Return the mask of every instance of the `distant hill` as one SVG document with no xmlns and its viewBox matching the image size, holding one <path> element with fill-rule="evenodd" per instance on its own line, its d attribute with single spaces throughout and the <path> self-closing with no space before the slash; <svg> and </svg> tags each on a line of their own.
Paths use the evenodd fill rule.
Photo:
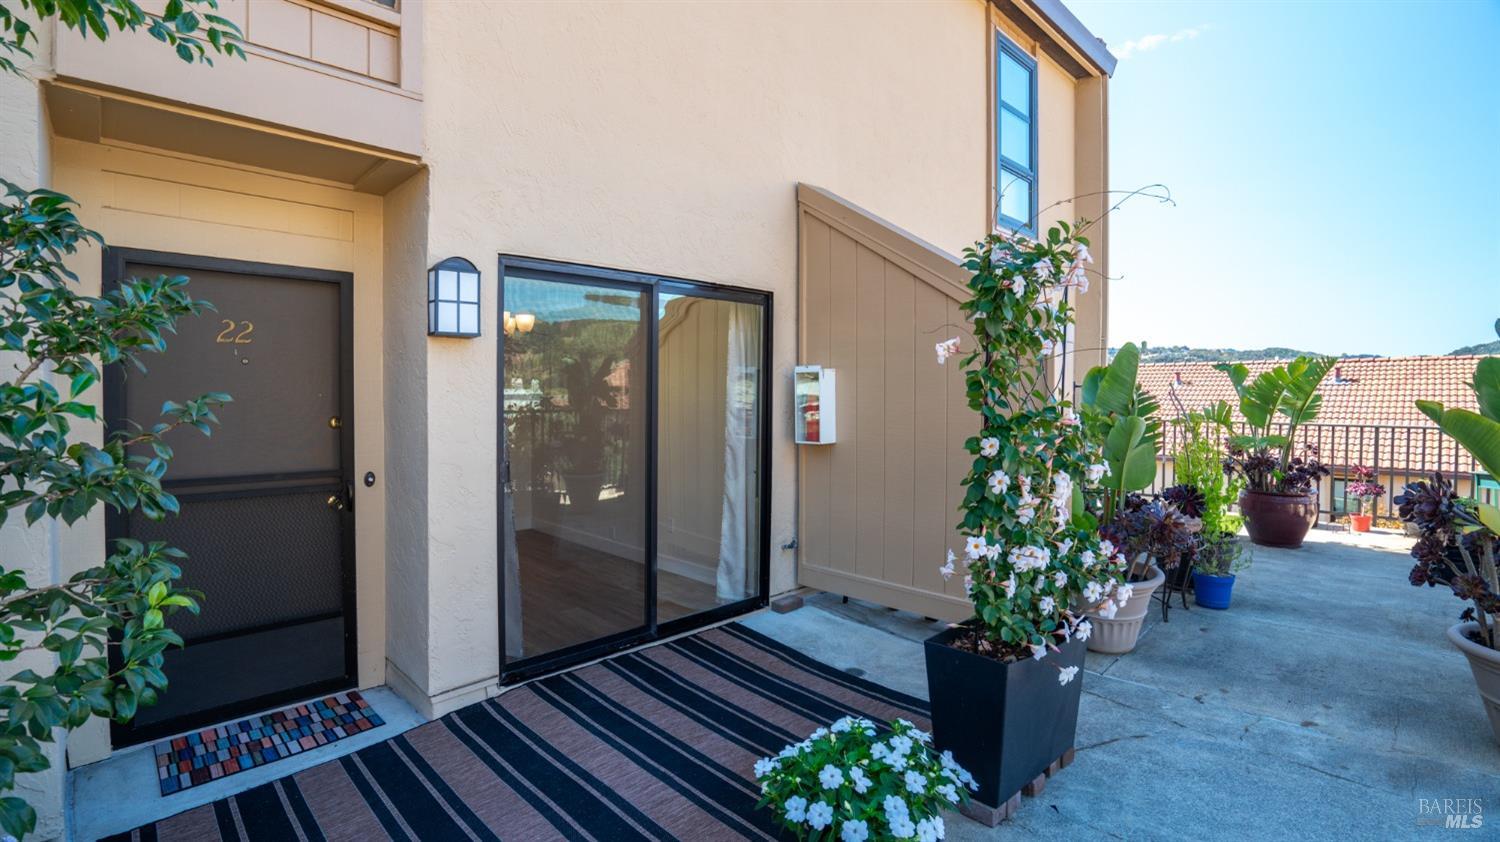
<svg viewBox="0 0 1500 842">
<path fill-rule="evenodd" d="M 1229 362 L 1255 360 L 1289 360 L 1297 357 L 1317 353 L 1281 347 L 1272 347 L 1246 350 L 1227 348 L 1208 349 L 1183 346 L 1157 346 L 1147 345 L 1142 348 L 1141 362 L 1147 363 L 1198 362 Z M 1345 358 L 1374 357 L 1379 355 L 1365 354 L 1349 354 Z M 1116 349 L 1111 348 L 1110 353 L 1111 358 Z"/>
<path fill-rule="evenodd" d="M 1476 355 L 1500 355 L 1500 340 L 1495 340 L 1490 342 L 1461 347 L 1451 352 L 1449 356 Z"/>
</svg>

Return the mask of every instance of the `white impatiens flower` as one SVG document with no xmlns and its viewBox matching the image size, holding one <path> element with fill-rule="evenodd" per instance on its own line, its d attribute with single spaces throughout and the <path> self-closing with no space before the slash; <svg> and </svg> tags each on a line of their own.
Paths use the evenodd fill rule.
<svg viewBox="0 0 1500 842">
<path fill-rule="evenodd" d="M 1092 628 L 1092 624 L 1086 619 L 1079 622 L 1074 628 L 1074 634 L 1077 639 L 1081 641 L 1086 641 L 1091 634 Z"/>
<path fill-rule="evenodd" d="M 908 815 L 899 817 L 889 823 L 891 833 L 894 838 L 901 839 L 912 839 L 915 835 L 916 829 L 914 824 Z"/>
<path fill-rule="evenodd" d="M 1078 672 L 1078 667 L 1074 666 L 1061 668 L 1058 679 L 1060 685 L 1066 685 L 1071 682 Z"/>
<path fill-rule="evenodd" d="M 756 762 L 754 769 L 755 776 L 758 778 L 764 777 L 777 768 L 779 764 L 777 759 L 773 758 L 762 758 Z"/>
<path fill-rule="evenodd" d="M 981 439 L 980 444 L 980 454 L 987 458 L 991 458 L 997 455 L 999 451 L 1000 443 L 999 439 L 994 437 L 986 437 Z"/>
<path fill-rule="evenodd" d="M 927 784 L 927 780 L 926 776 L 914 770 L 906 772 L 903 778 L 907 791 L 914 794 L 919 795 L 924 794 Z"/>
<path fill-rule="evenodd" d="M 935 816 L 918 822 L 915 829 L 917 842 L 937 842 L 943 838 L 944 830 L 942 819 Z"/>
<path fill-rule="evenodd" d="M 904 734 L 899 734 L 891 737 L 888 741 L 894 756 L 903 756 L 909 753 L 915 745 L 912 739 Z"/>
<path fill-rule="evenodd" d="M 850 781 L 855 792 L 859 794 L 863 794 L 868 791 L 872 783 L 862 768 L 856 766 L 849 770 L 848 775 Z"/>
<path fill-rule="evenodd" d="M 936 787 L 935 791 L 950 802 L 955 804 L 959 803 L 960 797 L 957 788 L 953 783 L 945 783 Z"/>
<path fill-rule="evenodd" d="M 784 812 L 788 820 L 799 823 L 805 820 L 806 814 L 807 803 L 806 799 L 800 796 L 793 796 L 785 801 L 783 805 Z"/>
<path fill-rule="evenodd" d="M 947 553 L 947 558 L 945 564 L 938 569 L 946 582 L 956 572 L 955 564 L 956 556 L 950 548 Z"/>
<path fill-rule="evenodd" d="M 948 358 L 955 356 L 959 353 L 959 338 L 955 337 L 935 344 L 937 359 L 939 364 L 944 364 Z"/>
<path fill-rule="evenodd" d="M 854 717 L 845 716 L 833 723 L 830 727 L 830 731 L 834 733 L 843 733 L 851 730 L 855 722 Z M 950 550 L 949 555 L 950 561 L 953 557 Z"/>
<path fill-rule="evenodd" d="M 866 842 L 869 837 L 869 830 L 866 820 L 849 820 L 842 824 L 840 830 L 840 842 Z"/>
<path fill-rule="evenodd" d="M 889 746 L 883 742 L 879 742 L 872 745 L 870 750 L 872 758 L 877 760 L 888 761 L 892 756 Z"/>
<path fill-rule="evenodd" d="M 904 799 L 897 795 L 892 794 L 887 796 L 883 799 L 882 806 L 887 821 L 890 822 L 899 817 L 904 817 L 909 815 L 909 808 Z"/>
<path fill-rule="evenodd" d="M 970 536 L 966 538 L 965 554 L 972 560 L 976 560 L 985 554 L 987 543 L 983 536 Z"/>
<path fill-rule="evenodd" d="M 1055 605 L 1055 601 L 1053 597 L 1049 596 L 1044 596 L 1039 602 L 1038 606 L 1041 611 L 1046 614 L 1050 614 L 1054 611 Z"/>
<path fill-rule="evenodd" d="M 833 817 L 833 808 L 825 802 L 819 801 L 807 809 L 806 818 L 809 825 L 815 830 L 822 830 L 831 824 Z"/>
<path fill-rule="evenodd" d="M 1002 470 L 997 470 L 992 472 L 988 479 L 988 485 L 991 492 L 996 495 L 1004 494 L 1008 490 L 1010 483 L 1010 477 Z"/>
<path fill-rule="evenodd" d="M 835 789 L 842 785 L 844 781 L 844 777 L 840 769 L 828 763 L 819 773 L 819 781 L 824 789 Z"/>
</svg>

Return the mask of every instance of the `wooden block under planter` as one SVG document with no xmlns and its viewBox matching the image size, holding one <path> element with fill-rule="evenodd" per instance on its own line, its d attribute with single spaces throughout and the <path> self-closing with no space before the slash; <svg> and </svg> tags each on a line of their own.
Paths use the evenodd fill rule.
<svg viewBox="0 0 1500 842">
<path fill-rule="evenodd" d="M 791 594 L 771 601 L 771 607 L 774 612 L 784 614 L 802 608 L 804 604 L 804 600 L 801 594 Z"/>
<path fill-rule="evenodd" d="M 971 800 L 960 808 L 960 812 L 965 816 L 988 827 L 993 827 L 1012 816 L 1020 809 L 1021 793 L 1017 793 L 998 807 L 993 807 L 976 800 Z"/>
<path fill-rule="evenodd" d="M 1048 775 L 1044 773 L 1023 786 L 1021 792 L 1028 797 L 1035 797 L 1040 795 L 1045 789 Z"/>
</svg>

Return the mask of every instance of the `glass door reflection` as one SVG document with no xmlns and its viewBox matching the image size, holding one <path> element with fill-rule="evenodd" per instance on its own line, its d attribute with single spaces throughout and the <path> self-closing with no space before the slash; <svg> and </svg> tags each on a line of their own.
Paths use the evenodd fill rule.
<svg viewBox="0 0 1500 842">
<path fill-rule="evenodd" d="M 651 289 L 625 284 L 598 285 L 554 278 L 542 273 L 511 272 L 503 280 L 505 318 L 503 403 L 510 490 L 504 505 L 506 659 L 530 658 L 647 627 L 646 598 L 648 575 L 648 365 Z"/>
</svg>

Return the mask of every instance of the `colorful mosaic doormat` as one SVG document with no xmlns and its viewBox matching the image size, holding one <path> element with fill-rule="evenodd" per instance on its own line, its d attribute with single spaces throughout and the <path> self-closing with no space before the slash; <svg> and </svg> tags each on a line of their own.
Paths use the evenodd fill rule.
<svg viewBox="0 0 1500 842">
<path fill-rule="evenodd" d="M 325 745 L 384 724 L 383 720 L 357 691 L 351 691 L 260 716 L 191 733 L 160 742 L 154 748 L 160 791 L 164 796 Z"/>
</svg>

